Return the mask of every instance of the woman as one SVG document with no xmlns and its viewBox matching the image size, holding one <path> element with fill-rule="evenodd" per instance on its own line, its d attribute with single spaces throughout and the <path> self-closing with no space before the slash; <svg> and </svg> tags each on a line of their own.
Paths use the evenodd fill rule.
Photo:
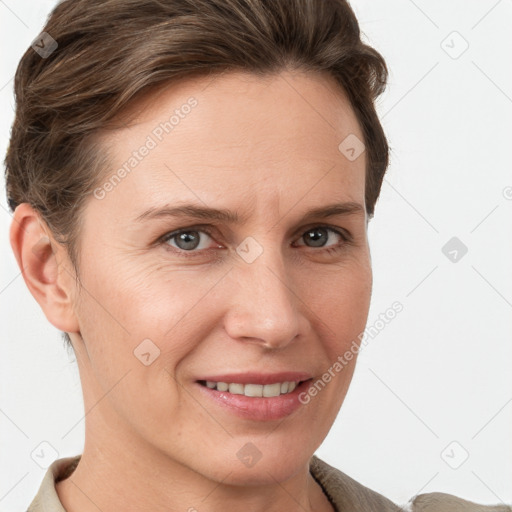
<svg viewBox="0 0 512 512">
<path fill-rule="evenodd" d="M 10 240 L 26 284 L 51 323 L 63 332 L 76 355 L 84 394 L 86 433 L 83 454 L 52 463 L 28 511 L 166 510 L 339 511 L 396 511 L 404 509 L 313 456 L 334 422 L 350 384 L 370 303 L 372 276 L 367 231 L 388 162 L 388 146 L 373 103 L 385 86 L 387 71 L 381 55 L 361 42 L 357 21 L 348 4 L 340 0 L 66 0 L 56 7 L 40 36 L 22 58 L 16 76 L 17 111 L 6 161 L 8 201 L 14 213 Z M 431 493 L 412 498 L 408 510 L 512 510 L 508 507 L 482 507 L 450 495 Z"/>
</svg>

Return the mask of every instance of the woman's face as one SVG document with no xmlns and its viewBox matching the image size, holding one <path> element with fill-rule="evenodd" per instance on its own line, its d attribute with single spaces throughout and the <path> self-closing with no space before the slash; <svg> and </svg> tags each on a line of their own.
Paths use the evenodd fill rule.
<svg viewBox="0 0 512 512">
<path fill-rule="evenodd" d="M 284 72 L 265 79 L 237 72 L 186 81 L 139 100 L 126 127 L 103 134 L 102 143 L 111 154 L 114 166 L 85 205 L 81 235 L 80 276 L 83 287 L 74 308 L 80 331 L 72 334 L 83 385 L 86 411 L 86 444 L 148 456 L 175 461 L 191 470 L 223 483 L 268 482 L 289 478 L 305 465 L 327 435 L 348 390 L 356 357 L 336 371 L 332 368 L 355 343 L 366 324 L 372 281 L 365 209 L 365 155 L 358 144 L 364 138 L 347 99 L 332 79 L 319 75 Z M 308 380 L 290 394 L 268 397 L 245 397 L 245 393 L 281 394 L 279 382 Z M 308 212 L 343 203 L 351 203 L 327 216 Z M 205 380 L 234 383 L 227 391 L 205 387 Z M 331 369 L 314 397 L 306 390 Z M 225 213 L 194 216 L 193 208 Z"/>
</svg>

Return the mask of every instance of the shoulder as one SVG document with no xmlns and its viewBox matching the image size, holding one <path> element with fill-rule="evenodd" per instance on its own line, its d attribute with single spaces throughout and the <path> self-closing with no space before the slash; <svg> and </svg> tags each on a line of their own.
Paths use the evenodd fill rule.
<svg viewBox="0 0 512 512">
<path fill-rule="evenodd" d="M 472 502 L 450 494 L 439 492 L 434 492 L 430 493 L 422 494 L 413 497 L 408 504 L 410 512 L 512 512 L 512 506 L 504 504 L 498 505 L 483 505 Z"/>
<path fill-rule="evenodd" d="M 81 458 L 81 454 L 76 456 L 57 459 L 48 467 L 37 493 L 28 507 L 27 512 L 66 512 L 60 501 L 55 485 L 59 481 L 69 476 L 73 472 Z"/>
<path fill-rule="evenodd" d="M 368 512 L 494 512 L 512 512 L 512 507 L 508 505 L 480 505 L 446 493 L 436 492 L 417 495 L 410 499 L 408 503 L 404 505 L 396 504 L 384 496 L 367 487 L 313 455 L 310 461 L 310 472 L 333 504 L 338 512 L 361 510 Z"/>
<path fill-rule="evenodd" d="M 337 512 L 369 511 L 382 512 L 399 512 L 403 510 L 389 499 L 358 482 L 341 471 L 328 464 L 314 455 L 310 460 L 310 471 L 312 475 L 319 484 L 334 506 Z"/>
</svg>

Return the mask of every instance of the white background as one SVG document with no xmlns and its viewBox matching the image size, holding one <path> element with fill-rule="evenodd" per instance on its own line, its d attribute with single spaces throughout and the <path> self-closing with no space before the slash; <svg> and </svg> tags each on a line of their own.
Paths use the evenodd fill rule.
<svg viewBox="0 0 512 512">
<path fill-rule="evenodd" d="M 351 389 L 336 421 L 317 455 L 367 486 L 401 504 L 417 493 L 443 491 L 482 503 L 512 503 L 512 228 L 512 71 L 512 4 L 510 0 L 418 0 L 352 1 L 366 39 L 382 53 L 391 69 L 388 89 L 379 102 L 379 112 L 392 149 L 392 160 L 369 232 L 374 272 L 374 293 L 368 322 L 369 326 L 398 299 L 405 309 L 361 350 Z M 34 496 L 46 471 L 36 464 L 30 454 L 44 440 L 58 450 L 53 459 L 82 453 L 84 433 L 83 408 L 78 372 L 73 357 L 67 354 L 58 331 L 49 324 L 25 286 L 7 240 L 11 218 L 3 189 L 0 199 L 0 337 L 1 341 L 0 374 L 0 511 L 24 511 Z M 40 31 L 55 1 L 0 0 L 2 65 L 0 72 L 0 154 L 5 155 L 13 112 L 12 78 L 20 57 Z M 469 251 L 454 263 L 441 250 L 451 237 L 457 237 Z"/>
</svg>

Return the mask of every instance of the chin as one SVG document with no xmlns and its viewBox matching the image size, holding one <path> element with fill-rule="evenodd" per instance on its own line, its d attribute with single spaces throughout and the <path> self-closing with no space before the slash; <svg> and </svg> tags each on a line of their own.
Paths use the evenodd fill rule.
<svg viewBox="0 0 512 512">
<path fill-rule="evenodd" d="M 261 459 L 256 465 L 251 468 L 240 467 L 239 463 L 235 465 L 230 475 L 226 478 L 222 480 L 224 484 L 247 487 L 253 486 L 274 485 L 278 482 L 284 482 L 295 476 L 299 471 L 303 470 L 303 464 L 295 463 L 281 461 L 278 465 L 272 460 L 265 462 Z"/>
<path fill-rule="evenodd" d="M 305 469 L 308 465 L 311 454 L 299 453 L 298 446 L 291 450 L 285 446 L 277 447 L 268 445 L 265 447 L 260 444 L 261 450 L 257 449 L 250 441 L 242 444 L 242 448 L 238 450 L 234 459 L 231 453 L 222 455 L 219 465 L 223 474 L 219 477 L 224 482 L 232 485 L 253 486 L 272 484 L 286 481 Z M 226 474 L 230 474 L 225 481 Z"/>
</svg>

